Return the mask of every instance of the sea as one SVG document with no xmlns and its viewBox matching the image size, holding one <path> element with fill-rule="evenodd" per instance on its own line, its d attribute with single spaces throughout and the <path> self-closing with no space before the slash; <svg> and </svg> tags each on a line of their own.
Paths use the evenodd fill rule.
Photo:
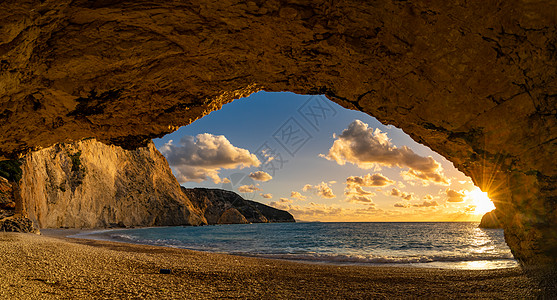
<svg viewBox="0 0 557 300">
<path fill-rule="evenodd" d="M 374 223 L 365 222 L 360 223 L 344 222 L 335 223 L 323 222 L 293 223 L 239 224 L 231 225 L 160 227 L 108 230 L 81 233 L 73 237 L 172 247 L 219 253 L 326 264 L 416 267 L 454 269 L 489 269 L 510 268 L 518 265 L 505 242 L 503 229 L 478 229 L 478 223 L 469 222 L 425 223 Z"/>
</svg>

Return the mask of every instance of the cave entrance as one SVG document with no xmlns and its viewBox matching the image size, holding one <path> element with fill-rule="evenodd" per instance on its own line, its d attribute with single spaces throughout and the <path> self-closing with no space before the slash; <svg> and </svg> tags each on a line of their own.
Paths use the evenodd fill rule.
<svg viewBox="0 0 557 300">
<path fill-rule="evenodd" d="M 346 109 L 322 96 L 309 96 L 286 93 L 260 92 L 230 103 L 187 126 L 154 141 L 155 145 L 166 157 L 178 181 L 186 187 L 218 187 L 234 191 L 267 204 L 273 203 L 278 206 L 307 204 L 311 202 L 321 205 L 326 212 L 341 208 L 354 213 L 344 217 L 337 214 L 314 214 L 298 215 L 302 220 L 311 221 L 479 221 L 483 214 L 495 208 L 487 195 L 474 186 L 472 180 L 454 167 L 452 163 L 427 147 L 418 143 L 398 128 L 381 124 L 378 120 L 364 113 Z M 362 208 L 374 213 L 364 214 Z"/>
<path fill-rule="evenodd" d="M 407 243 L 433 243 L 426 248 L 445 241 L 443 234 L 450 227 L 460 236 L 464 251 L 459 254 L 463 260 L 451 267 L 474 268 L 513 267 L 516 263 L 504 241 L 502 230 L 486 230 L 477 228 L 477 224 L 484 214 L 496 208 L 486 194 L 474 185 L 471 179 L 456 169 L 451 162 L 427 147 L 418 143 L 398 128 L 381 124 L 378 120 L 364 113 L 346 109 L 320 95 L 299 95 L 291 93 L 260 92 L 225 105 L 218 110 L 160 139 L 154 140 L 155 145 L 167 159 L 178 181 L 185 187 L 217 188 L 233 191 L 248 199 L 290 212 L 298 221 L 311 222 L 354 223 L 351 230 L 357 232 L 370 225 L 354 225 L 369 222 L 410 222 L 407 228 L 417 228 L 420 237 L 413 241 L 393 240 L 401 248 L 407 247 Z M 471 222 L 461 227 L 450 222 Z M 430 266 L 443 266 L 436 261 L 431 261 Z M 415 233 L 407 233 L 408 237 L 416 238 Z M 414 257 L 401 261 L 413 262 Z M 396 227 L 402 230 L 403 226 L 397 223 Z M 431 228 L 426 228 L 424 224 L 431 224 Z M 389 240 L 388 234 L 382 238 Z M 338 228 L 328 229 L 335 232 Z"/>
</svg>

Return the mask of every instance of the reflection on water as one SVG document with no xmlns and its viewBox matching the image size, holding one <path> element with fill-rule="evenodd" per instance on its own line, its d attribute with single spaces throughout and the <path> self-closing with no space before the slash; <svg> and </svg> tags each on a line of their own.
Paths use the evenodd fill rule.
<svg viewBox="0 0 557 300">
<path fill-rule="evenodd" d="M 417 267 L 434 268 L 462 269 L 463 270 L 481 270 L 498 269 L 518 267 L 518 263 L 514 260 L 502 259 L 500 260 L 485 260 L 473 261 L 451 262 L 435 262 L 427 263 L 420 265 L 413 265 Z"/>
</svg>

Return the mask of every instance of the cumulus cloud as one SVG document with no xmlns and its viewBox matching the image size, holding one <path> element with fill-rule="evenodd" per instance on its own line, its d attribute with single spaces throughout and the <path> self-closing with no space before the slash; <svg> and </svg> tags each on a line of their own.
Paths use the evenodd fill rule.
<svg viewBox="0 0 557 300">
<path fill-rule="evenodd" d="M 276 208 L 285 210 L 291 213 L 298 220 L 342 220 L 348 218 L 352 219 L 357 218 L 361 220 L 365 220 L 370 217 L 387 214 L 390 213 L 378 208 L 373 203 L 362 208 L 352 209 L 354 208 L 344 208 L 334 205 L 328 205 L 311 202 L 304 205 L 303 206 L 286 203 L 281 203 L 277 202 L 271 202 L 270 205 Z"/>
<path fill-rule="evenodd" d="M 409 204 L 407 203 L 402 202 L 398 202 L 394 204 L 394 207 L 401 208 L 405 208 L 409 207 Z"/>
<path fill-rule="evenodd" d="M 256 171 L 258 172 L 254 172 L 250 173 L 249 177 L 256 181 L 260 181 L 264 182 L 268 181 L 272 179 L 272 176 L 269 174 L 263 171 Z"/>
<path fill-rule="evenodd" d="M 331 199 L 336 197 L 333 192 L 331 188 L 329 187 L 328 183 L 322 182 L 318 185 L 313 186 L 309 184 L 305 185 L 302 190 L 305 191 L 311 191 L 323 198 Z"/>
<path fill-rule="evenodd" d="M 440 205 L 435 200 L 427 201 L 429 200 L 425 200 L 420 204 L 415 204 L 412 206 L 417 207 L 432 207 Z"/>
<path fill-rule="evenodd" d="M 346 179 L 346 186 L 344 194 L 348 198 L 345 200 L 352 203 L 356 203 L 370 205 L 375 205 L 373 202 L 372 197 L 376 195 L 375 193 L 363 189 L 362 186 L 370 187 L 377 186 L 383 186 L 395 183 L 392 181 L 380 174 L 375 174 L 373 175 L 369 174 L 363 177 L 359 176 L 351 176 Z"/>
<path fill-rule="evenodd" d="M 427 186 L 431 182 L 440 184 L 444 185 L 448 185 L 449 183 L 448 179 L 443 175 L 441 174 L 430 173 L 430 174 L 417 171 L 413 170 L 409 170 L 407 171 L 401 171 L 400 175 L 404 180 L 409 181 L 417 181 Z"/>
<path fill-rule="evenodd" d="M 398 197 L 402 195 L 402 193 L 399 189 L 395 188 L 392 188 L 391 192 L 390 193 L 391 196 L 395 196 Z"/>
<path fill-rule="evenodd" d="M 301 193 L 295 191 L 291 191 L 291 196 L 289 197 L 300 200 L 304 200 L 308 197 L 302 195 Z"/>
<path fill-rule="evenodd" d="M 278 202 L 278 203 L 283 204 L 289 204 L 294 203 L 292 202 L 294 201 L 287 198 L 280 198 Z M 277 203 L 276 201 L 275 203 Z"/>
<path fill-rule="evenodd" d="M 375 193 L 365 190 L 360 186 L 348 186 L 345 190 L 345 195 L 375 195 Z"/>
<path fill-rule="evenodd" d="M 233 146 L 224 136 L 205 133 L 199 134 L 195 137 L 191 136 L 184 136 L 176 146 L 171 140 L 161 147 L 160 151 L 166 158 L 173 170 L 176 177 L 180 183 L 191 181 L 200 182 L 211 178 L 215 183 L 222 183 L 218 173 L 222 169 L 229 169 L 242 168 L 254 166 L 259 166 L 260 162 L 255 155 L 244 149 Z"/>
<path fill-rule="evenodd" d="M 322 204 L 311 202 L 306 206 L 292 205 L 286 202 L 281 202 L 277 201 L 275 202 L 271 202 L 269 205 L 279 209 L 285 210 L 289 212 L 297 217 L 315 217 L 338 216 L 343 213 L 343 208 L 333 206 L 329 206 Z"/>
<path fill-rule="evenodd" d="M 413 194 L 408 194 L 410 193 L 403 192 L 396 188 L 392 188 L 392 189 L 389 194 L 389 195 L 402 198 L 403 199 L 409 201 L 414 199 L 414 198 Z"/>
<path fill-rule="evenodd" d="M 368 174 L 364 176 L 351 176 L 346 179 L 346 183 L 348 187 L 364 186 L 367 187 L 381 187 L 389 185 L 396 183 L 379 173 L 377 173 L 372 175 Z"/>
<path fill-rule="evenodd" d="M 382 166 L 405 168 L 409 169 L 405 175 L 409 178 L 440 184 L 448 184 L 449 180 L 442 174 L 443 169 L 439 163 L 430 156 L 424 157 L 417 154 L 405 146 L 398 148 L 392 144 L 386 134 L 377 129 L 368 128 L 369 125 L 359 120 L 354 120 L 342 133 L 334 142 L 327 155 L 320 155 L 329 160 L 337 162 L 340 166 L 348 162 L 364 169 L 369 169 L 373 168 L 378 169 Z"/>
<path fill-rule="evenodd" d="M 265 194 L 261 193 L 260 194 L 261 196 L 266 199 L 271 199 L 273 197 L 272 194 L 268 193 Z"/>
<path fill-rule="evenodd" d="M 349 194 L 351 195 L 346 195 L 348 196 L 347 201 L 352 203 L 356 203 L 370 205 L 375 205 L 370 195 L 363 195 Z"/>
<path fill-rule="evenodd" d="M 465 201 L 464 200 L 465 196 L 463 192 L 460 192 L 449 188 L 446 190 L 447 200 L 449 202 L 456 203 Z"/>
<path fill-rule="evenodd" d="M 253 185 L 243 185 L 237 188 L 240 193 L 252 193 L 256 191 L 260 191 L 262 190 Z"/>
<path fill-rule="evenodd" d="M 408 201 L 398 202 L 394 204 L 394 207 L 401 208 L 407 208 L 411 207 L 422 208 L 426 208 L 435 207 L 439 205 L 437 201 L 433 200 L 424 200 L 422 203 L 412 204 L 409 202 Z"/>
</svg>

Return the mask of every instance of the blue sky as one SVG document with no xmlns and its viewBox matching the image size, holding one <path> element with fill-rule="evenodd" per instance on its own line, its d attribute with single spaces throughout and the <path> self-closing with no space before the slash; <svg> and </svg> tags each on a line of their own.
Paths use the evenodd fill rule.
<svg viewBox="0 0 557 300">
<path fill-rule="evenodd" d="M 364 113 L 345 109 L 322 96 L 311 96 L 288 93 L 259 92 L 225 105 L 221 110 L 212 112 L 208 115 L 160 139 L 154 139 L 155 145 L 168 159 L 176 176 L 181 153 L 188 152 L 174 150 L 165 152 L 163 146 L 171 141 L 176 146 L 183 137 L 207 133 L 213 136 L 224 136 L 234 147 L 246 150 L 264 163 L 261 149 L 274 150 L 275 158 L 272 163 L 244 168 L 222 169 L 217 170 L 219 179 L 231 178 L 231 183 L 216 183 L 210 179 L 199 182 L 191 181 L 180 182 L 185 187 L 227 188 L 238 192 L 239 186 L 251 184 L 261 190 L 239 193 L 246 197 L 290 211 L 299 219 L 315 221 L 441 221 L 476 220 L 482 216 L 470 209 L 472 204 L 477 206 L 479 200 L 471 196 L 471 192 L 475 189 L 469 178 L 454 168 L 451 162 L 426 147 L 415 142 L 401 130 L 392 126 L 384 126 L 374 118 Z M 325 159 L 335 140 L 356 120 L 361 120 L 360 127 L 367 125 L 370 133 L 377 128 L 387 136 L 397 149 L 406 146 L 419 157 L 431 157 L 442 166 L 442 174 L 450 180 L 450 184 L 438 184 L 431 181 L 409 180 L 400 174 L 409 168 L 376 163 L 374 168 L 362 168 L 361 164 L 347 162 L 341 166 L 338 161 Z M 379 174 L 389 179 L 392 184 L 366 187 L 368 203 L 350 202 L 344 194 L 347 190 L 346 179 L 352 176 L 362 176 Z M 305 185 L 317 186 L 324 182 L 334 194 L 335 198 L 325 197 L 309 187 L 304 190 Z M 270 181 L 253 181 L 246 175 L 260 170 L 273 176 Z M 393 188 L 408 195 L 413 195 L 409 201 L 397 196 L 393 196 Z M 293 191 L 301 194 L 305 199 L 291 197 Z M 272 194 L 272 199 L 263 198 L 260 194 Z M 195 138 L 191 139 L 189 145 L 196 143 Z M 242 177 L 242 182 L 235 181 Z M 253 156 L 247 159 L 253 161 Z"/>
</svg>

